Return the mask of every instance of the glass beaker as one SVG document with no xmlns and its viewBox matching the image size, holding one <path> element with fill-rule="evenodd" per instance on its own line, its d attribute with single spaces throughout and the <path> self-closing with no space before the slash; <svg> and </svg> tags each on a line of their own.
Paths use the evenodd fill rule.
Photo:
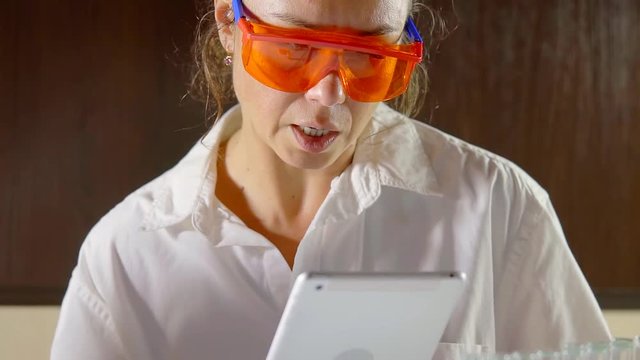
<svg viewBox="0 0 640 360">
<path fill-rule="evenodd" d="M 631 339 L 616 339 L 610 343 L 610 347 L 609 351 L 611 355 L 610 360 L 634 360 L 634 341 Z"/>
<path fill-rule="evenodd" d="M 562 360 L 562 353 L 560 352 L 550 352 L 538 351 L 538 352 L 530 354 L 529 356 L 529 360 Z"/>
</svg>

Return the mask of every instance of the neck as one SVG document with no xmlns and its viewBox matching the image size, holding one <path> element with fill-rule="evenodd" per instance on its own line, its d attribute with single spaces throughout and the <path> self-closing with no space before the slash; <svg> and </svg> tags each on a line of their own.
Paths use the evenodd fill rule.
<svg viewBox="0 0 640 360">
<path fill-rule="evenodd" d="M 300 239 L 329 192 L 331 181 L 349 165 L 353 152 L 343 155 L 338 161 L 326 168 L 313 170 L 296 168 L 282 161 L 274 151 L 252 134 L 248 125 L 238 130 L 223 147 L 222 157 L 225 161 L 218 166 L 218 178 L 227 184 L 216 188 L 221 190 L 226 187 L 227 194 L 218 194 L 221 199 L 225 197 L 236 203 L 231 209 L 246 222 L 255 222 L 254 228 L 261 227 L 277 233 L 279 228 L 299 229 L 286 237 Z M 236 202 L 242 198 L 242 205 Z M 235 196 L 228 196 L 233 192 Z M 224 201 L 228 207 L 228 201 Z"/>
</svg>

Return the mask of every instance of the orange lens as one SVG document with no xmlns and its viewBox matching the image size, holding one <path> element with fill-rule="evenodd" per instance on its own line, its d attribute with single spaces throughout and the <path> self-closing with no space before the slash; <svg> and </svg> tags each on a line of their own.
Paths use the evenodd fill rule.
<svg viewBox="0 0 640 360">
<path fill-rule="evenodd" d="M 364 102 L 386 101 L 401 94 L 406 90 L 416 62 L 394 56 L 345 49 L 338 46 L 322 46 L 293 42 L 287 42 L 286 38 L 275 38 L 262 39 L 258 36 L 250 36 L 246 23 L 242 24 L 243 40 L 242 58 L 246 71 L 262 84 L 281 91 L 290 92 L 303 92 L 308 90 L 331 72 L 337 72 L 346 92 L 353 100 Z M 252 24 L 250 29 L 257 33 L 266 27 Z M 400 46 L 387 46 L 391 48 L 400 48 Z"/>
<path fill-rule="evenodd" d="M 406 91 L 415 63 L 392 57 L 358 53 L 354 54 L 345 51 L 342 57 L 342 63 L 340 67 L 340 76 L 346 91 L 353 100 L 364 102 L 385 101 L 400 95 Z M 368 55 L 366 58 L 362 55 Z"/>
<path fill-rule="evenodd" d="M 301 92 L 306 90 L 313 86 L 309 77 L 309 58 L 311 55 L 311 48 L 302 48 L 297 47 L 293 44 L 275 43 L 264 41 L 247 40 L 243 45 L 243 61 L 246 71 L 250 74 L 257 80 L 265 85 L 281 91 L 292 92 Z"/>
</svg>

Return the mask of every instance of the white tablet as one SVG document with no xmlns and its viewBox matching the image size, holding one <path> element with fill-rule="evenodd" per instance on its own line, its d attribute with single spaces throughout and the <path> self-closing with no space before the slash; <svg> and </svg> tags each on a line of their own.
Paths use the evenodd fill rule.
<svg viewBox="0 0 640 360">
<path fill-rule="evenodd" d="M 441 273 L 413 273 L 409 274 L 393 273 L 303 273 L 297 278 L 268 353 L 267 360 L 392 360 L 431 359 L 456 304 L 463 290 L 465 274 L 456 272 Z"/>
</svg>

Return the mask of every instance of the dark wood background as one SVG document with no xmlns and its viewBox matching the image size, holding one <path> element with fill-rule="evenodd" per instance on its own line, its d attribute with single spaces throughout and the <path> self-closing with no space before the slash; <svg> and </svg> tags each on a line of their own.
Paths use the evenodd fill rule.
<svg viewBox="0 0 640 360">
<path fill-rule="evenodd" d="M 187 90 L 189 49 L 196 21 L 193 1 L 155 0 L 10 0 L 0 3 L 0 304 L 55 304 L 60 301 L 84 236 L 95 222 L 126 195 L 173 165 L 205 130 L 203 107 L 188 99 L 182 99 Z M 432 54 L 432 87 L 422 119 L 446 131 L 510 159 L 520 165 L 549 191 L 571 246 L 585 274 L 605 306 L 640 307 L 640 0 L 459 0 L 453 9 L 450 0 L 433 0 L 456 30 Z"/>
</svg>

